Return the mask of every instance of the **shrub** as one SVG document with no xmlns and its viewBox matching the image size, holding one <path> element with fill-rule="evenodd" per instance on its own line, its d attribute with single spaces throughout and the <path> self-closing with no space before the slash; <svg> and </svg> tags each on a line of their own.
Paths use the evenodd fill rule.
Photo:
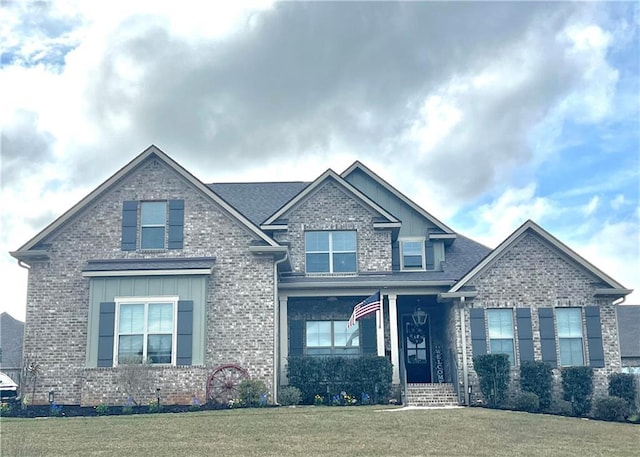
<svg viewBox="0 0 640 457">
<path fill-rule="evenodd" d="M 302 404 L 317 404 L 316 395 L 331 404 L 333 397 L 343 392 L 366 392 L 371 396 L 372 402 L 380 402 L 388 396 L 391 388 L 392 367 L 390 361 L 384 357 L 375 357 L 369 356 L 358 358 L 330 357 L 289 357 L 287 371 L 290 385 L 300 389 L 302 396 Z"/>
<path fill-rule="evenodd" d="M 593 391 L 593 368 L 585 366 L 577 367 L 565 367 L 561 369 L 563 393 L 564 400 L 571 402 L 574 414 L 578 416 L 585 416 L 591 409 L 591 398 Z"/>
<path fill-rule="evenodd" d="M 562 399 L 557 399 L 559 400 L 552 401 L 548 409 L 548 413 L 565 416 L 569 416 L 573 415 L 573 408 L 570 402 Z"/>
<path fill-rule="evenodd" d="M 520 377 L 521 389 L 525 392 L 535 393 L 539 400 L 539 409 L 546 410 L 550 407 L 552 399 L 552 368 L 549 364 L 542 362 L 538 362 L 524 361 L 520 367 Z"/>
<path fill-rule="evenodd" d="M 108 414 L 109 408 L 106 404 L 101 403 L 95 406 L 94 407 L 94 411 L 95 409 L 97 415 L 101 416 L 106 415 Z"/>
<path fill-rule="evenodd" d="M 0 416 L 9 416 L 12 414 L 13 410 L 13 405 L 12 403 L 8 403 L 0 402 Z"/>
<path fill-rule="evenodd" d="M 486 402 L 492 407 L 496 407 L 502 405 L 506 397 L 510 376 L 510 365 L 508 355 L 504 354 L 488 354 L 474 357 L 473 361 L 475 370 L 480 380 L 480 388 Z"/>
<path fill-rule="evenodd" d="M 268 394 L 264 381 L 256 379 L 244 379 L 239 386 L 239 398 L 243 405 L 250 407 L 265 406 L 267 402 Z"/>
<path fill-rule="evenodd" d="M 296 387 L 292 386 L 288 386 L 280 389 L 279 396 L 279 403 L 284 406 L 298 405 L 301 401 L 302 397 L 301 391 Z"/>
<path fill-rule="evenodd" d="M 629 412 L 629 408 L 627 402 L 619 397 L 612 396 L 608 397 L 604 397 L 596 399 L 593 406 L 592 415 L 595 419 L 610 421 L 624 421 Z"/>
<path fill-rule="evenodd" d="M 150 399 L 148 403 L 148 411 L 151 413 L 156 413 L 161 411 L 162 410 L 162 406 L 158 401 L 157 399 Z"/>
<path fill-rule="evenodd" d="M 513 409 L 520 411 L 533 412 L 537 412 L 540 408 L 540 402 L 538 397 L 535 393 L 531 392 L 522 392 L 517 395 L 514 401 Z"/>
<path fill-rule="evenodd" d="M 631 374 L 619 373 L 615 373 L 609 376 L 609 381 L 608 392 L 610 396 L 622 398 L 626 402 L 630 413 L 635 407 L 637 385 L 636 385 L 635 376 Z"/>
</svg>

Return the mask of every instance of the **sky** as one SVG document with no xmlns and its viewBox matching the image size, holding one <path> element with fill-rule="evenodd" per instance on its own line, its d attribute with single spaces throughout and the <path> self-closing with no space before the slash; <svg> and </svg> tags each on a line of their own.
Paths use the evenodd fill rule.
<svg viewBox="0 0 640 457">
<path fill-rule="evenodd" d="M 159 147 L 204 182 L 313 180 L 329 167 L 339 173 L 358 159 L 451 228 L 493 248 L 530 218 L 626 287 L 640 290 L 640 10 L 638 2 L 569 3 L 559 2 L 407 2 L 273 2 L 109 1 L 0 1 L 0 47 L 1 212 L 0 265 L 4 293 L 0 308 L 21 320 L 25 317 L 27 272 L 7 252 L 14 251 L 151 144 Z M 626 302 L 640 304 L 640 293 L 635 292 Z"/>
</svg>

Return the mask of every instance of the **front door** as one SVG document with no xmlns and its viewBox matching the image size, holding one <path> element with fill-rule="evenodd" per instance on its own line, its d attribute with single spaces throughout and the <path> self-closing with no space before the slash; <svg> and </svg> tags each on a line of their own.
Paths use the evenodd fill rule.
<svg viewBox="0 0 640 457">
<path fill-rule="evenodd" d="M 403 316 L 402 321 L 405 365 L 407 374 L 407 382 L 412 383 L 431 383 L 431 369 L 429 325 L 428 319 L 423 325 L 417 325 L 413 320 L 411 316 Z"/>
</svg>

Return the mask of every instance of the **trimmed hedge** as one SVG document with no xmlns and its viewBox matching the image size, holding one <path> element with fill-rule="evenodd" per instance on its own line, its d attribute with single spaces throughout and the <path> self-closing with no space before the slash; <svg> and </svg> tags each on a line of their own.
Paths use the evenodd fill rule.
<svg viewBox="0 0 640 457">
<path fill-rule="evenodd" d="M 510 377 L 510 365 L 508 355 L 504 354 L 488 354 L 477 356 L 473 358 L 474 368 L 480 380 L 480 388 L 484 398 L 491 407 L 496 407 L 501 406 L 504 402 L 507 394 Z"/>
<path fill-rule="evenodd" d="M 539 403 L 539 408 L 543 410 L 548 410 L 552 401 L 552 367 L 546 363 L 538 361 L 534 362 L 530 361 L 523 361 L 520 367 L 520 381 L 522 391 L 533 393 L 538 397 Z"/>
<path fill-rule="evenodd" d="M 637 394 L 635 376 L 631 374 L 621 373 L 614 373 L 609 376 L 608 394 L 613 397 L 618 397 L 624 400 L 627 404 L 630 412 L 635 409 L 636 395 Z"/>
<path fill-rule="evenodd" d="M 531 412 L 537 412 L 540 408 L 540 404 L 538 396 L 534 393 L 525 391 L 517 395 L 513 403 L 513 409 L 520 411 Z"/>
<path fill-rule="evenodd" d="M 592 413 L 592 417 L 596 419 L 608 421 L 624 421 L 628 417 L 629 409 L 626 401 L 619 397 L 611 396 L 609 397 L 604 397 L 596 399 L 594 402 Z"/>
<path fill-rule="evenodd" d="M 361 394 L 365 393 L 376 403 L 382 402 L 390 394 L 392 375 L 392 364 L 386 357 L 370 356 L 357 358 L 296 356 L 288 358 L 287 371 L 290 385 L 300 389 L 302 396 L 302 404 L 314 404 L 314 398 L 317 393 L 327 401 L 336 395 L 345 392 L 360 398 Z"/>
<path fill-rule="evenodd" d="M 574 414 L 578 416 L 585 416 L 591 411 L 591 399 L 593 392 L 593 368 L 586 366 L 578 366 L 574 367 L 563 367 L 561 370 L 563 393 L 564 400 L 571 402 Z"/>
</svg>

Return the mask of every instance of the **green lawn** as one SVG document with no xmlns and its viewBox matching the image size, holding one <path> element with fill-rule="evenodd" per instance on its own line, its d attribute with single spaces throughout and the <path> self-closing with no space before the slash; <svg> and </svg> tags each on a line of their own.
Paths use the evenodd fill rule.
<svg viewBox="0 0 640 457">
<path fill-rule="evenodd" d="M 1 419 L 1 456 L 75 456 L 243 456 L 247 455 L 308 456 L 417 456 L 421 455 L 452 456 L 640 456 L 640 426 L 579 419 L 474 408 L 396 411 L 374 407 L 285 407 L 264 409 L 247 409 L 170 414 L 76 418 Z"/>
</svg>

